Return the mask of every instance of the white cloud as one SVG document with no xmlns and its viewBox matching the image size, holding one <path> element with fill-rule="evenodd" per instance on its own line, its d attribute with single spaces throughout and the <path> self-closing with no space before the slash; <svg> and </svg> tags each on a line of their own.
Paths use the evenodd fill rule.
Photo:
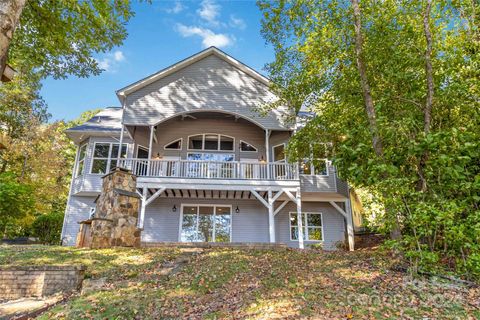
<svg viewBox="0 0 480 320">
<path fill-rule="evenodd" d="M 174 7 L 166 9 L 166 12 L 169 13 L 177 14 L 187 8 L 179 1 L 175 1 Z"/>
<path fill-rule="evenodd" d="M 107 72 L 116 72 L 117 68 L 121 61 L 122 62 L 126 60 L 126 59 L 122 51 L 118 50 L 114 52 L 106 54 L 103 58 L 99 59 L 96 59 L 99 68 L 104 70 Z"/>
<path fill-rule="evenodd" d="M 125 60 L 125 57 L 122 51 L 121 51 L 118 50 L 113 53 L 113 57 L 115 61 L 120 62 Z"/>
<path fill-rule="evenodd" d="M 235 38 L 229 35 L 220 33 L 214 33 L 212 30 L 204 28 L 193 26 L 186 26 L 182 24 L 177 24 L 177 30 L 183 37 L 198 36 L 202 38 L 202 45 L 205 47 L 215 46 L 220 48 L 221 47 L 226 47 L 231 45 L 235 42 Z"/>
<path fill-rule="evenodd" d="M 234 15 L 230 15 L 230 18 L 229 25 L 236 28 L 243 30 L 246 28 L 246 24 L 244 20 L 240 18 L 235 17 Z"/>
<path fill-rule="evenodd" d="M 197 11 L 197 12 L 201 18 L 214 25 L 218 25 L 220 23 L 215 19 L 219 16 L 221 7 L 212 0 L 203 0 L 201 3 L 200 7 Z"/>
</svg>

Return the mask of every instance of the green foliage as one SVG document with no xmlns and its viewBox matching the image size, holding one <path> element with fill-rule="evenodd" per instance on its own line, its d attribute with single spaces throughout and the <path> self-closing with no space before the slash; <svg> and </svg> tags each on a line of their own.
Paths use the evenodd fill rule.
<svg viewBox="0 0 480 320">
<path fill-rule="evenodd" d="M 65 78 L 69 75 L 84 77 L 91 75 L 97 75 L 102 71 L 92 54 L 106 52 L 121 44 L 127 35 L 125 25 L 133 15 L 131 8 L 131 1 L 127 0 L 104 1 L 106 0 L 76 1 L 65 0 L 45 1 L 34 0 L 27 1 L 20 19 L 20 26 L 16 28 L 9 52 L 10 63 L 22 70 L 36 70 L 42 77 L 51 76 L 55 78 Z"/>
<path fill-rule="evenodd" d="M 23 218 L 32 212 L 34 201 L 31 188 L 18 182 L 14 175 L 7 173 L 2 173 L 0 176 L 0 231 L 3 234 L 0 236 L 7 236 L 7 226 L 16 220 Z"/>
<path fill-rule="evenodd" d="M 425 6 L 421 1 L 360 1 L 363 37 L 363 54 L 377 118 L 379 135 L 383 145 L 383 153 L 379 157 L 374 151 L 356 60 L 354 22 L 350 2 L 305 0 L 301 1 L 258 2 L 263 14 L 263 36 L 275 48 L 275 61 L 267 66 L 275 83 L 272 88 L 280 97 L 282 103 L 296 110 L 304 107 L 315 112 L 316 117 L 294 136 L 288 148 L 290 159 L 296 160 L 309 155 L 312 140 L 327 144 L 328 148 L 315 147 L 314 156 L 332 158 L 341 175 L 353 185 L 369 191 L 376 202 L 387 209 L 381 217 L 381 227 L 386 233 L 399 226 L 404 237 L 395 245 L 410 262 L 414 269 L 427 270 L 438 269 L 453 270 L 466 277 L 478 277 L 480 266 L 477 259 L 480 252 L 479 213 L 480 137 L 480 89 L 478 82 L 480 75 L 480 30 L 474 19 L 480 14 L 479 3 L 468 1 L 437 1 L 432 8 L 430 23 L 433 41 L 432 57 L 434 88 L 431 128 L 427 135 L 424 129 L 424 111 L 427 92 L 425 64 L 426 43 L 423 25 Z M 421 176 L 425 177 L 427 188 L 421 191 L 418 187 Z"/>
<path fill-rule="evenodd" d="M 33 235 L 39 238 L 40 241 L 45 244 L 58 244 L 60 241 L 60 237 L 63 223 L 64 213 L 54 212 L 49 213 L 37 216 L 32 225 Z"/>
</svg>

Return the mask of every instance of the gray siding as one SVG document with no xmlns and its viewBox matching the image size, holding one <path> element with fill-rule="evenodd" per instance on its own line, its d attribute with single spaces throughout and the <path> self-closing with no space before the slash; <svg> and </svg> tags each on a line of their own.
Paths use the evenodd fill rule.
<svg viewBox="0 0 480 320">
<path fill-rule="evenodd" d="M 142 241 L 148 241 L 152 242 L 165 241 L 175 242 L 179 240 L 179 233 L 181 204 L 215 204 L 232 205 L 233 216 L 232 217 L 232 242 L 268 242 L 268 214 L 266 208 L 256 200 L 218 200 L 158 198 L 151 204 L 147 208 L 145 215 L 144 230 L 142 233 Z M 175 204 L 178 210 L 173 213 L 172 208 Z M 236 214 L 235 209 L 238 205 L 240 212 Z"/>
<path fill-rule="evenodd" d="M 78 222 L 87 219 L 89 215 L 91 207 L 95 207 L 94 201 L 96 197 L 71 196 L 67 204 L 67 208 L 65 218 L 62 234 L 64 238 L 64 244 L 69 245 L 75 245 L 76 240 L 76 236 L 79 230 L 79 226 Z"/>
<path fill-rule="evenodd" d="M 233 212 L 232 229 L 232 242 L 269 242 L 268 219 L 268 213 L 265 207 L 256 200 L 214 200 L 158 198 L 146 210 L 144 229 L 142 233 L 142 241 L 151 242 L 177 242 L 179 238 L 181 204 L 217 204 L 232 205 Z M 345 226 L 343 217 L 329 203 L 315 202 L 307 202 L 302 204 L 302 210 L 310 212 L 322 212 L 323 216 L 324 246 L 326 250 L 334 250 L 336 243 L 345 239 Z M 276 242 L 285 243 L 291 247 L 298 247 L 298 241 L 290 241 L 289 211 L 296 212 L 296 205 L 290 203 L 275 216 L 276 232 Z M 234 212 L 237 205 L 240 210 L 239 214 Z M 177 212 L 172 211 L 173 204 L 177 207 Z M 317 242 L 306 241 L 306 245 Z"/>
<path fill-rule="evenodd" d="M 246 159 L 258 159 L 263 155 L 265 158 L 265 135 L 264 131 L 255 125 L 242 120 L 235 121 L 233 117 L 223 119 L 194 119 L 186 118 L 185 120 L 175 119 L 166 122 L 158 126 L 156 131 L 157 143 L 153 142 L 152 154 L 155 155 L 159 154 L 163 156 L 177 156 L 186 159 L 188 153 L 203 152 L 196 150 L 187 150 L 188 146 L 188 136 L 205 133 L 223 134 L 234 138 L 234 151 L 219 151 L 216 153 L 231 153 L 235 154 L 235 160 Z M 138 128 L 135 133 L 134 139 L 139 146 L 148 147 L 149 141 L 149 132 L 144 128 Z M 258 152 L 239 152 L 240 139 L 253 145 L 257 148 Z M 182 150 L 165 150 L 164 147 L 171 142 L 182 137 Z M 216 151 L 205 151 L 214 153 Z"/>
<path fill-rule="evenodd" d="M 169 118 L 177 114 L 194 111 L 205 111 L 209 110 L 233 113 L 252 119 L 265 128 L 282 130 L 289 128 L 282 123 L 282 114 L 278 111 L 272 111 L 264 118 L 252 109 L 275 99 L 274 95 L 269 91 L 267 86 L 230 64 L 214 55 L 210 55 L 182 69 L 140 89 L 126 96 L 126 106 L 123 120 L 126 125 L 152 125 Z"/>
<path fill-rule="evenodd" d="M 332 250 L 336 249 L 336 243 L 345 240 L 345 221 L 342 215 L 335 210 L 330 204 L 322 202 L 302 202 L 302 212 L 322 212 L 323 228 L 323 248 L 327 250 Z M 289 212 L 296 212 L 296 205 L 291 202 L 277 214 L 275 218 L 277 242 L 285 243 L 291 247 L 298 247 L 298 241 L 290 241 L 290 231 Z M 317 242 L 305 241 L 306 246 Z"/>
</svg>

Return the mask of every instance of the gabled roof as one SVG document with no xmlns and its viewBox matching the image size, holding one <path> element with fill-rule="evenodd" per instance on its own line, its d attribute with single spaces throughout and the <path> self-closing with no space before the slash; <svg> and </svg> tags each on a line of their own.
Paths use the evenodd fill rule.
<svg viewBox="0 0 480 320">
<path fill-rule="evenodd" d="M 142 79 L 116 91 L 118 98 L 122 101 L 125 96 L 142 88 L 154 82 L 188 66 L 210 55 L 214 55 L 237 68 L 241 70 L 255 79 L 266 85 L 270 85 L 270 80 L 252 68 L 248 66 L 215 47 L 212 46 L 183 60 Z"/>
</svg>

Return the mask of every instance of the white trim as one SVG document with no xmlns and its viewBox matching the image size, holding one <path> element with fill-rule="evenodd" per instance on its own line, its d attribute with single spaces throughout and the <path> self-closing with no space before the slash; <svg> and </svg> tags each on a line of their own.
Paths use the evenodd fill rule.
<svg viewBox="0 0 480 320">
<path fill-rule="evenodd" d="M 258 148 L 252 144 L 246 141 L 240 139 L 239 142 L 239 152 L 246 153 L 258 153 Z M 242 150 L 241 145 L 242 147 L 242 143 L 244 143 L 248 145 L 249 145 L 255 149 L 255 151 L 248 151 Z"/>
<path fill-rule="evenodd" d="M 347 218 L 347 213 L 333 201 L 329 201 L 329 202 L 338 212 L 342 214 L 344 218 Z"/>
<path fill-rule="evenodd" d="M 86 143 L 80 145 L 77 149 L 77 153 L 75 159 L 76 159 L 74 165 L 74 171 L 72 176 L 72 180 L 77 178 L 85 174 L 86 170 L 85 164 L 86 162 L 88 146 L 88 142 L 84 142 Z M 78 166 L 81 160 L 83 163 L 82 172 L 80 173 L 78 173 Z M 81 151 L 81 150 L 84 146 L 85 148 L 84 158 L 82 159 L 79 158 Z"/>
<path fill-rule="evenodd" d="M 272 147 L 272 151 L 271 149 L 272 154 L 273 162 L 286 162 L 286 143 L 279 143 L 281 144 L 273 145 Z M 283 145 L 284 149 L 284 159 L 278 160 L 275 159 L 275 154 L 274 149 L 279 146 L 280 146 Z"/>
<path fill-rule="evenodd" d="M 250 191 L 263 205 L 267 208 L 271 207 L 270 206 L 270 204 L 262 197 L 260 195 L 257 191 L 253 190 L 250 190 Z"/>
<path fill-rule="evenodd" d="M 300 175 L 305 176 L 314 176 L 325 177 L 329 177 L 329 170 L 330 162 L 328 159 L 320 158 L 303 158 L 302 161 L 305 160 L 307 160 L 307 162 L 310 162 L 310 173 L 308 174 L 303 173 L 299 173 Z M 317 161 L 315 160 L 320 160 L 324 161 L 325 164 L 326 174 L 315 174 L 315 168 L 314 161 Z"/>
<path fill-rule="evenodd" d="M 147 206 L 153 201 L 161 195 L 166 189 L 167 188 L 163 187 L 156 191 L 150 198 L 146 199 L 145 204 L 145 206 Z"/>
<path fill-rule="evenodd" d="M 154 82 L 178 71 L 212 54 L 218 57 L 249 75 L 255 79 L 268 86 L 270 85 L 270 80 L 253 69 L 214 47 L 210 47 L 189 57 L 143 79 L 118 90 L 116 95 L 121 99 L 125 99 L 125 96 L 140 89 Z"/>
<path fill-rule="evenodd" d="M 218 160 L 211 161 L 214 162 L 234 162 L 235 160 L 235 154 L 233 153 L 224 152 L 212 153 L 207 151 L 203 151 L 195 152 L 191 151 L 193 152 L 187 152 L 187 157 L 185 161 L 208 161 L 203 159 L 199 160 L 195 160 L 189 159 L 189 155 L 194 154 L 203 154 L 201 155 L 207 154 L 220 155 L 224 155 L 233 156 L 233 160 L 231 161 L 222 160 L 216 161 Z"/>
<path fill-rule="evenodd" d="M 324 228 L 323 213 L 321 212 L 302 212 L 302 218 L 304 221 L 303 228 L 305 232 L 305 240 L 303 241 L 316 242 L 323 242 L 324 240 Z M 321 229 L 322 239 L 320 240 L 312 240 L 307 237 L 309 236 L 308 229 L 308 222 L 307 215 L 309 214 L 314 214 L 318 215 L 318 213 L 321 217 Z M 299 241 L 299 239 L 293 239 L 292 236 L 292 228 L 298 228 L 298 224 L 297 226 L 292 226 L 291 221 L 291 216 L 293 213 L 296 217 L 297 216 L 297 212 L 291 211 L 289 213 L 289 227 L 290 241 L 295 242 Z M 311 228 L 320 228 L 316 226 L 314 227 Z"/>
<path fill-rule="evenodd" d="M 282 202 L 274 211 L 274 216 L 276 216 L 290 201 L 291 200 L 286 200 Z"/>
<path fill-rule="evenodd" d="M 183 138 L 178 138 L 176 139 L 171 141 L 165 144 L 163 148 L 165 150 L 182 150 L 183 148 Z M 166 147 L 171 144 L 178 141 L 179 139 L 180 141 L 180 148 L 175 149 L 169 148 L 167 149 Z"/>
<path fill-rule="evenodd" d="M 148 151 L 148 147 L 142 146 L 144 145 L 136 144 L 136 148 L 135 153 L 136 157 L 134 158 L 141 159 L 147 159 L 145 158 L 139 158 L 138 156 L 138 152 L 139 148 L 144 149 L 142 150 L 147 151 L 148 154 L 149 149 Z"/>
<path fill-rule="evenodd" d="M 229 207 L 230 209 L 230 237 L 229 242 L 232 242 L 233 218 L 233 205 L 225 204 L 205 204 L 185 203 L 181 203 L 180 208 L 180 215 L 178 233 L 178 241 L 183 243 L 194 242 L 201 242 L 199 241 L 182 241 L 181 237 L 182 233 L 183 213 L 183 208 L 186 206 L 197 207 L 197 224 L 196 228 L 198 233 L 198 225 L 199 207 L 213 207 L 213 216 L 217 215 L 216 214 L 216 207 Z M 213 227 L 213 232 L 212 236 L 214 241 L 212 242 L 215 242 L 215 223 Z"/>
<path fill-rule="evenodd" d="M 235 152 L 235 137 L 219 133 L 197 133 L 199 134 L 195 134 L 187 136 L 187 146 L 186 150 L 189 151 L 204 151 L 211 152 L 209 151 L 216 152 L 222 152 L 226 151 L 231 152 Z M 218 148 L 217 150 L 205 149 L 205 136 L 208 135 L 217 135 L 218 137 Z M 195 136 L 203 136 L 202 141 L 202 149 L 190 149 L 189 147 L 189 143 L 190 137 L 194 137 Z M 230 150 L 222 150 L 220 149 L 221 145 L 221 138 L 222 136 L 227 137 L 233 139 L 232 149 Z"/>
<path fill-rule="evenodd" d="M 96 141 L 93 143 L 93 147 L 91 156 L 89 175 L 104 175 L 109 173 L 111 169 L 111 161 L 113 160 L 117 160 L 117 156 L 112 157 L 113 145 L 119 145 L 120 150 L 123 146 L 120 146 L 119 142 L 108 142 Z M 95 159 L 100 160 L 107 160 L 106 172 L 104 173 L 94 173 L 92 172 Z M 108 156 L 107 158 L 103 157 L 95 157 L 95 153 L 96 145 L 98 144 L 109 144 Z M 128 143 L 124 143 L 122 144 L 126 146 L 126 152 L 128 155 Z M 121 154 L 121 150 L 120 151 Z"/>
</svg>

